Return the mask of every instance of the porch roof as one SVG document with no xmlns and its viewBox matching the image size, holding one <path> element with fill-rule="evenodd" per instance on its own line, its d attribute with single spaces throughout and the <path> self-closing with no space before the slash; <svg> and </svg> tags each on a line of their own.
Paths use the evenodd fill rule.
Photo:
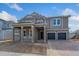
<svg viewBox="0 0 79 59">
<path fill-rule="evenodd" d="M 12 27 L 16 27 L 25 26 L 30 26 L 41 27 L 46 26 L 46 24 L 39 24 L 27 23 L 16 23 L 12 25 L 14 26 Z"/>
</svg>

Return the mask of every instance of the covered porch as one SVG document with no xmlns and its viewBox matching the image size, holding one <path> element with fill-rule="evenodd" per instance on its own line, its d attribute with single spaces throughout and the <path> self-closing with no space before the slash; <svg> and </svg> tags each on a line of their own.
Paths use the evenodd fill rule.
<svg viewBox="0 0 79 59">
<path fill-rule="evenodd" d="M 17 41 L 26 42 L 37 42 L 35 43 L 46 42 L 47 40 L 46 36 L 47 38 L 46 34 L 47 36 L 46 30 L 46 26 L 44 25 L 39 25 L 41 26 L 37 25 L 27 25 L 27 26 L 20 24 L 16 24 L 13 28 L 13 41 Z"/>
</svg>

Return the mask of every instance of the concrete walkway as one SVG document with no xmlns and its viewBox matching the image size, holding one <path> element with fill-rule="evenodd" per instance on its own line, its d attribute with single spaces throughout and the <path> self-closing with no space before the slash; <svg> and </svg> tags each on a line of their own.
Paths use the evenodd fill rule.
<svg viewBox="0 0 79 59">
<path fill-rule="evenodd" d="M 38 54 L 32 54 L 26 53 L 28 54 L 24 53 L 20 53 L 12 52 L 0 51 L 0 56 L 42 56 Z"/>
</svg>

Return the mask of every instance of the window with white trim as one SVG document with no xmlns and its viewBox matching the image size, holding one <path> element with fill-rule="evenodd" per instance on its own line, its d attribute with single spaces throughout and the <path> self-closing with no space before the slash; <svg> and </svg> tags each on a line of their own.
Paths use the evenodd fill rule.
<svg viewBox="0 0 79 59">
<path fill-rule="evenodd" d="M 61 19 L 60 18 L 56 18 L 52 20 L 52 25 L 55 26 L 60 26 L 61 24 Z"/>
</svg>

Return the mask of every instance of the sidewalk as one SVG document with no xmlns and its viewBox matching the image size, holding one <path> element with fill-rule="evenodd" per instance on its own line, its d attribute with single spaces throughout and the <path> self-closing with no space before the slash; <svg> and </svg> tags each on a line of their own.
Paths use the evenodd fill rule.
<svg viewBox="0 0 79 59">
<path fill-rule="evenodd" d="M 20 53 L 12 52 L 0 51 L 0 56 L 42 56 L 38 54 L 32 54 Z"/>
</svg>

